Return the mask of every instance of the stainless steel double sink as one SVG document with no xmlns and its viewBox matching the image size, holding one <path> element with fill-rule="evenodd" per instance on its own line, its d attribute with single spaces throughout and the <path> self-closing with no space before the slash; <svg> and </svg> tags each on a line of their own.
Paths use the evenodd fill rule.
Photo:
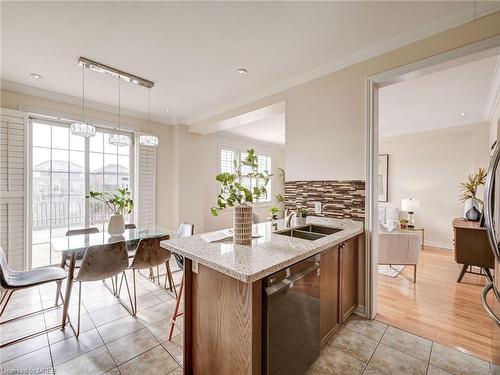
<svg viewBox="0 0 500 375">
<path fill-rule="evenodd" d="M 342 229 L 329 227 L 318 225 L 312 224 L 311 224 L 291 229 L 276 231 L 275 233 L 281 235 L 313 241 L 324 237 L 328 235 L 336 233 L 342 231 Z"/>
</svg>

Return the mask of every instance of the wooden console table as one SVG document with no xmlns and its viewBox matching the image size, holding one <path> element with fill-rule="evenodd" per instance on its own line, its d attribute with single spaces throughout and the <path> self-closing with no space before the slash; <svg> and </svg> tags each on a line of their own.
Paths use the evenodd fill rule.
<svg viewBox="0 0 500 375">
<path fill-rule="evenodd" d="M 461 282 L 461 281 L 466 272 L 486 276 L 488 279 L 493 280 L 490 270 L 495 268 L 495 262 L 494 255 L 490 247 L 487 236 L 486 228 L 480 226 L 479 222 L 474 222 L 456 218 L 453 220 L 454 236 L 454 258 L 456 262 L 463 265 L 462 270 L 456 282 Z M 481 272 L 473 272 L 471 268 L 473 266 L 481 268 Z"/>
</svg>

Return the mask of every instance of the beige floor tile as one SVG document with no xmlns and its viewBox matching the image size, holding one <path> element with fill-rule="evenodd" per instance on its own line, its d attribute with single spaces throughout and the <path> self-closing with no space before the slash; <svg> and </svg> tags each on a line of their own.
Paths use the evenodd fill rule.
<svg viewBox="0 0 500 375">
<path fill-rule="evenodd" d="M 166 303 L 162 303 L 157 305 L 143 310 L 142 311 L 138 311 L 137 316 L 143 323 L 148 324 L 152 324 L 160 321 L 167 318 L 171 318 L 173 311 L 171 307 Z"/>
<path fill-rule="evenodd" d="M 172 371 L 167 374 L 169 375 L 183 375 L 183 369 L 180 367 L 177 368 Z"/>
<path fill-rule="evenodd" d="M 117 303 L 92 312 L 90 312 L 91 319 L 96 327 L 100 326 L 130 314 L 124 307 L 117 302 Z"/>
<path fill-rule="evenodd" d="M 114 362 L 105 345 L 100 347 L 64 363 L 56 367 L 56 371 L 57 375 L 71 375 L 75 374 L 82 375 L 97 375 L 102 374 L 116 367 Z"/>
<path fill-rule="evenodd" d="M 329 345 L 359 360 L 365 364 L 368 362 L 375 350 L 378 343 L 376 341 L 369 338 L 347 328 L 344 328 L 339 332 L 330 340 Z"/>
<path fill-rule="evenodd" d="M 48 345 L 47 337 L 46 333 L 35 337 L 31 339 L 20 342 L 0 349 L 0 362 L 6 362 L 46 346 Z"/>
<path fill-rule="evenodd" d="M 20 373 L 18 374 L 29 373 L 25 370 L 32 369 L 47 369 L 52 368 L 52 365 L 49 348 L 50 347 L 46 346 L 37 350 L 19 357 L 7 362 L 2 362 L 1 367 L 2 371 L 11 371 L 10 373 Z M 11 372 L 13 370 L 17 370 L 17 372 Z"/>
<path fill-rule="evenodd" d="M 164 375 L 169 373 L 178 368 L 178 364 L 167 352 L 161 344 L 153 349 L 146 352 L 120 366 L 119 369 L 122 375 L 134 375 L 138 374 L 159 375 Z"/>
<path fill-rule="evenodd" d="M 106 372 L 105 375 L 121 375 L 119 371 L 118 367 L 116 367 Z"/>
<path fill-rule="evenodd" d="M 93 329 L 80 334 L 79 338 L 72 337 L 50 345 L 54 363 L 55 367 L 56 366 L 86 353 L 103 345 L 104 344 L 96 329 Z"/>
<path fill-rule="evenodd" d="M 386 375 L 385 373 L 378 369 L 374 368 L 366 368 L 362 375 Z"/>
<path fill-rule="evenodd" d="M 162 344 L 169 353 L 178 363 L 181 367 L 183 364 L 183 352 L 184 336 L 181 334 L 174 337 L 173 337 L 171 341 L 166 340 Z"/>
<path fill-rule="evenodd" d="M 490 367 L 488 362 L 482 360 L 456 350 L 444 346 L 437 343 L 434 343 L 431 354 L 430 363 L 434 366 L 445 370 L 453 374 L 460 375 L 490 375 Z"/>
<path fill-rule="evenodd" d="M 69 324 L 67 324 L 64 331 L 61 331 L 61 329 L 56 329 L 48 333 L 48 337 L 51 344 L 58 342 L 71 337 L 74 337 L 74 333 Z M 93 323 L 88 314 L 86 314 L 81 316 L 80 321 L 80 330 L 81 334 L 95 328 Z M 75 330 L 77 329 L 77 322 L 78 324 L 77 315 L 75 312 L 71 313 L 70 311 L 71 321 Z M 60 324 L 62 319 L 61 314 L 58 314 L 57 318 L 53 316 L 50 320 L 52 324 Z"/>
<path fill-rule="evenodd" d="M 368 337 L 378 342 L 382 337 L 387 327 L 387 325 L 374 320 L 368 320 L 354 315 L 353 314 L 347 323 L 346 327 L 358 333 Z"/>
<path fill-rule="evenodd" d="M 152 324 L 144 323 L 145 327 L 161 342 L 167 340 L 170 331 L 171 323 L 171 319 L 167 318 Z M 175 327 L 174 326 L 173 336 L 171 337 L 175 337 L 178 335 L 182 334 L 182 331 Z"/>
<path fill-rule="evenodd" d="M 398 374 L 413 375 L 425 375 L 427 367 L 427 362 L 421 361 L 411 356 L 393 349 L 380 343 L 375 352 L 368 365 L 368 369 L 377 369 L 387 374 L 394 375 Z"/>
<path fill-rule="evenodd" d="M 38 296 L 38 301 L 27 301 L 23 305 L 22 301 L 16 304 L 11 298 L 2 316 L 1 321 L 5 321 L 17 317 L 27 314 L 33 313 L 42 310 L 42 305 Z"/>
<path fill-rule="evenodd" d="M 446 371 L 431 365 L 430 364 L 427 373 L 427 375 L 452 375 L 452 374 Z"/>
<path fill-rule="evenodd" d="M 0 327 L 0 341 L 2 344 L 21 337 L 41 331 L 46 329 L 44 318 L 43 319 L 43 314 L 38 314 L 33 316 L 26 318 L 6 323 Z"/>
<path fill-rule="evenodd" d="M 142 329 L 107 344 L 109 350 L 117 365 L 119 365 L 151 349 L 160 344 L 146 329 Z"/>
<path fill-rule="evenodd" d="M 326 345 L 318 358 L 311 367 L 311 370 L 320 375 L 332 375 L 336 374 L 351 375 L 357 375 L 362 373 L 364 366 L 362 362 L 328 345 Z"/>
<path fill-rule="evenodd" d="M 142 311 L 153 306 L 159 305 L 163 302 L 158 296 L 151 292 L 144 294 L 137 297 L 137 305 L 138 311 Z"/>
<path fill-rule="evenodd" d="M 406 332 L 393 327 L 388 327 L 381 341 L 385 345 L 414 357 L 425 362 L 429 361 L 430 354 L 432 346 L 432 342 L 431 341 L 415 335 Z"/>
<path fill-rule="evenodd" d="M 135 318 L 129 315 L 113 321 L 104 325 L 98 327 L 98 331 L 105 342 L 108 343 L 117 339 L 144 328 L 144 326 Z"/>
</svg>

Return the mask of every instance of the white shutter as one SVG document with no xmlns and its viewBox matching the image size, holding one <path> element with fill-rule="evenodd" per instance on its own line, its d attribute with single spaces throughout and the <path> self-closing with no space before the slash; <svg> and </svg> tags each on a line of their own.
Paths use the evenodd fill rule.
<svg viewBox="0 0 500 375">
<path fill-rule="evenodd" d="M 23 113 L 16 111 L 1 109 L 0 116 L 0 245 L 4 250 L 9 264 L 12 268 L 20 270 L 25 269 L 27 264 L 27 256 L 25 236 L 26 232 L 26 163 L 26 119 Z"/>
<path fill-rule="evenodd" d="M 141 146 L 137 140 L 137 169 L 136 176 L 137 206 L 136 204 L 137 223 L 139 227 L 151 227 L 156 225 L 156 148 L 149 146 Z"/>
</svg>

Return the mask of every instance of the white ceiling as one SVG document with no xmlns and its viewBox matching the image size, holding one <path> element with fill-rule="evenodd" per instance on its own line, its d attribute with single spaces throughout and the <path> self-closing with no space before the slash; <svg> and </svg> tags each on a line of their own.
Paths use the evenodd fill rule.
<svg viewBox="0 0 500 375">
<path fill-rule="evenodd" d="M 492 107 L 489 103 L 498 99 L 500 81 L 496 75 L 500 75 L 500 61 L 498 56 L 490 57 L 407 80 L 379 89 L 379 134 L 383 137 L 441 129 L 488 121 Z M 465 116 L 460 114 L 465 112 Z"/>
<path fill-rule="evenodd" d="M 5 2 L 1 3 L 1 76 L 3 87 L 52 98 L 56 92 L 58 99 L 77 103 L 81 93 L 81 71 L 77 64 L 78 57 L 83 56 L 152 80 L 156 83 L 152 91 L 152 111 L 156 120 L 190 124 L 208 116 L 283 89 L 467 21 L 473 17 L 473 2 L 234 2 L 230 3 L 216 2 Z M 113 105 L 117 104 L 116 81 L 96 73 L 88 73 L 87 96 L 92 102 Z M 122 104 L 126 109 L 143 113 L 147 111 L 147 95 L 144 89 L 123 84 Z M 477 16 L 499 8 L 499 2 L 477 2 L 476 11 Z M 240 66 L 249 70 L 246 78 L 239 77 L 234 73 Z M 29 73 L 40 73 L 44 79 L 36 80 L 30 78 Z M 171 109 L 170 115 L 164 112 L 165 107 Z"/>
<path fill-rule="evenodd" d="M 285 145 L 285 113 L 280 114 L 274 115 L 261 120 L 252 122 L 225 130 L 224 132 L 242 137 L 279 145 Z"/>
</svg>

